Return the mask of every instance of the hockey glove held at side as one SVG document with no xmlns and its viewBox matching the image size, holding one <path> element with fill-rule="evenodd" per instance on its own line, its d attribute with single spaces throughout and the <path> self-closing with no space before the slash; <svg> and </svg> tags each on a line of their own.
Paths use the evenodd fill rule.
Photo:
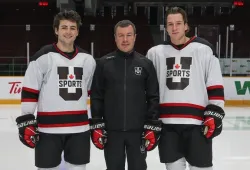
<svg viewBox="0 0 250 170">
<path fill-rule="evenodd" d="M 107 131 L 105 129 L 105 124 L 103 120 L 104 119 L 100 119 L 92 118 L 94 119 L 90 119 L 90 124 L 91 138 L 93 143 L 97 148 L 103 150 L 107 142 Z"/>
<path fill-rule="evenodd" d="M 28 147 L 33 148 L 34 148 L 39 140 L 39 134 L 37 128 L 37 123 L 34 115 L 32 114 L 26 114 L 28 115 L 23 115 L 16 118 L 17 125 L 19 130 L 19 138 L 22 143 Z"/>
<path fill-rule="evenodd" d="M 152 150 L 158 145 L 161 133 L 162 128 L 162 124 L 161 120 L 149 120 L 145 122 L 144 127 L 144 132 L 142 134 L 142 145 L 146 147 L 144 148 L 148 151 L 150 151 Z"/>
<path fill-rule="evenodd" d="M 221 133 L 222 129 L 222 121 L 225 115 L 224 110 L 220 107 L 215 105 L 209 104 L 205 109 L 204 116 L 204 120 L 202 128 L 202 131 L 206 138 L 211 139 L 217 136 Z"/>
</svg>

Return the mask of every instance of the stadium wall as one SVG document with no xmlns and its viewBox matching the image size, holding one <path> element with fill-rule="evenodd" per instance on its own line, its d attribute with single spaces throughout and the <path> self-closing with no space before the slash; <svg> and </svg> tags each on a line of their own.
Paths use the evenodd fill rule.
<svg viewBox="0 0 250 170">
<path fill-rule="evenodd" d="M 226 106 L 249 106 L 250 108 L 250 78 L 248 77 L 224 77 L 225 95 Z M 21 104 L 20 100 L 22 87 L 23 77 L 0 77 L 0 82 L 1 86 L 0 91 L 0 104 Z"/>
</svg>

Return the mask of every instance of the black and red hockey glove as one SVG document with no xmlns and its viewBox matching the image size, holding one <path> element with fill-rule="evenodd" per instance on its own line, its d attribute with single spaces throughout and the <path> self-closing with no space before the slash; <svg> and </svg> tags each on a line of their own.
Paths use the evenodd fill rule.
<svg viewBox="0 0 250 170">
<path fill-rule="evenodd" d="M 90 118 L 90 122 L 91 138 L 93 143 L 97 148 L 103 150 L 107 142 L 107 131 L 105 129 L 105 124 L 103 120 L 104 119 L 93 118 L 91 120 Z"/>
<path fill-rule="evenodd" d="M 26 114 L 28 115 L 23 115 L 16 118 L 17 125 L 19 130 L 19 138 L 22 143 L 28 147 L 33 148 L 34 148 L 39 140 L 39 134 L 37 128 L 37 123 L 34 115 L 32 114 Z"/>
<path fill-rule="evenodd" d="M 202 131 L 206 138 L 211 139 L 217 136 L 221 133 L 222 129 L 222 121 L 225 115 L 224 111 L 221 107 L 214 105 L 209 104 L 205 109 L 204 116 L 204 120 L 202 128 Z"/>
<path fill-rule="evenodd" d="M 144 132 L 142 134 L 142 145 L 145 147 L 146 151 L 150 151 L 152 150 L 158 145 L 161 133 L 162 127 L 162 121 L 160 120 L 149 120 L 145 122 L 144 127 Z"/>
</svg>

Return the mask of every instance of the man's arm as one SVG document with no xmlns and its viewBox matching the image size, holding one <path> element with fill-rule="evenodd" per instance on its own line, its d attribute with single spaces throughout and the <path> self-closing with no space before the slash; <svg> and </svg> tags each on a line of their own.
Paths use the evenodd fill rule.
<svg viewBox="0 0 250 170">
<path fill-rule="evenodd" d="M 203 131 L 204 135 L 208 138 L 212 138 L 217 136 L 221 133 L 222 129 L 222 121 L 225 115 L 224 110 L 224 91 L 223 80 L 219 61 L 215 54 L 208 48 L 203 54 L 209 55 L 207 56 L 206 71 L 205 69 L 206 77 L 206 82 L 208 98 L 208 104 L 205 109 L 204 116 L 204 121 L 203 123 L 204 127 Z"/>
<path fill-rule="evenodd" d="M 159 85 L 155 68 L 153 64 L 150 60 L 148 60 L 149 62 L 148 76 L 146 84 L 146 97 L 147 101 L 148 111 L 147 115 L 148 119 L 153 120 L 157 120 L 159 116 Z"/>
<path fill-rule="evenodd" d="M 16 121 L 19 131 L 19 138 L 22 143 L 27 146 L 31 148 L 34 148 L 36 144 L 39 139 L 38 135 L 37 124 L 34 114 L 37 104 L 39 96 L 39 94 L 42 84 L 43 80 L 43 76 L 48 66 L 46 57 L 43 52 L 43 50 L 40 50 L 31 58 L 31 62 L 29 64 L 24 77 L 23 86 L 21 96 L 21 116 L 17 117 Z"/>
<path fill-rule="evenodd" d="M 87 86 L 88 96 L 90 96 L 91 92 L 91 87 L 94 73 L 96 66 L 96 62 L 92 56 L 89 56 L 87 61 L 84 67 L 85 68 L 84 73 L 85 71 L 87 75 L 87 79 L 86 82 Z"/>
<path fill-rule="evenodd" d="M 91 138 L 94 145 L 99 149 L 104 149 L 105 145 L 107 142 L 107 134 L 104 119 L 103 121 L 104 109 L 104 82 L 103 69 L 103 65 L 101 60 L 100 59 L 97 63 L 93 78 L 92 84 L 91 87 L 90 99 L 91 103 L 90 105 L 91 109 L 91 117 L 90 122 Z"/>
<path fill-rule="evenodd" d="M 209 104 L 212 104 L 221 107 L 223 110 L 224 106 L 224 92 L 223 79 L 220 66 L 219 59 L 215 56 L 211 54 L 211 56 L 207 65 L 206 73 L 207 75 L 206 81 L 207 91 L 209 102 Z"/>
<path fill-rule="evenodd" d="M 42 84 L 43 80 L 43 76 L 45 71 L 48 66 L 46 56 L 42 56 L 42 51 L 38 51 L 35 55 L 31 57 L 31 61 L 29 64 L 27 69 L 25 73 L 24 80 L 22 85 L 21 100 L 21 105 L 22 115 L 29 114 L 34 114 L 37 104 L 39 96 L 39 94 Z"/>
<path fill-rule="evenodd" d="M 155 69 L 152 62 L 148 60 L 149 65 L 148 72 L 148 76 L 146 86 L 146 95 L 148 112 L 147 113 L 147 119 L 144 124 L 144 130 L 142 134 L 142 145 L 147 149 L 145 150 L 150 151 L 154 149 L 158 144 L 160 137 L 162 127 L 162 123 L 159 119 L 158 121 L 159 115 L 159 86 L 157 77 Z"/>
<path fill-rule="evenodd" d="M 91 104 L 91 112 L 92 118 L 103 118 L 104 110 L 104 81 L 103 70 L 103 66 L 100 60 L 96 62 L 97 63 L 93 78 L 91 88 L 90 100 Z"/>
<path fill-rule="evenodd" d="M 153 47 L 150 49 L 149 49 L 146 55 L 146 59 L 147 58 L 152 61 L 153 64 L 155 69 L 156 69 L 156 75 L 157 73 L 157 63 L 156 65 L 157 61 L 156 63 L 156 57 L 155 48 Z"/>
</svg>

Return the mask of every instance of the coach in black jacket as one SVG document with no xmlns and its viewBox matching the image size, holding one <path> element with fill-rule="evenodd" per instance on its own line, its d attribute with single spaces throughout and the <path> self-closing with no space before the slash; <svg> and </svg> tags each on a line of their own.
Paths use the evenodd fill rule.
<svg viewBox="0 0 250 170">
<path fill-rule="evenodd" d="M 146 151 L 154 149 L 157 144 L 161 127 L 161 123 L 158 119 L 159 89 L 156 72 L 152 62 L 140 54 L 133 50 L 136 36 L 135 32 L 135 27 L 133 23 L 127 20 L 124 20 L 117 23 L 115 27 L 115 39 L 118 49 L 115 51 L 99 59 L 93 79 L 91 91 L 91 109 L 92 119 L 90 120 L 92 140 L 96 147 L 105 151 L 105 159 L 108 170 L 122 170 L 125 166 L 125 153 L 127 154 L 128 166 L 128 170 L 147 170 L 146 159 Z"/>
</svg>

